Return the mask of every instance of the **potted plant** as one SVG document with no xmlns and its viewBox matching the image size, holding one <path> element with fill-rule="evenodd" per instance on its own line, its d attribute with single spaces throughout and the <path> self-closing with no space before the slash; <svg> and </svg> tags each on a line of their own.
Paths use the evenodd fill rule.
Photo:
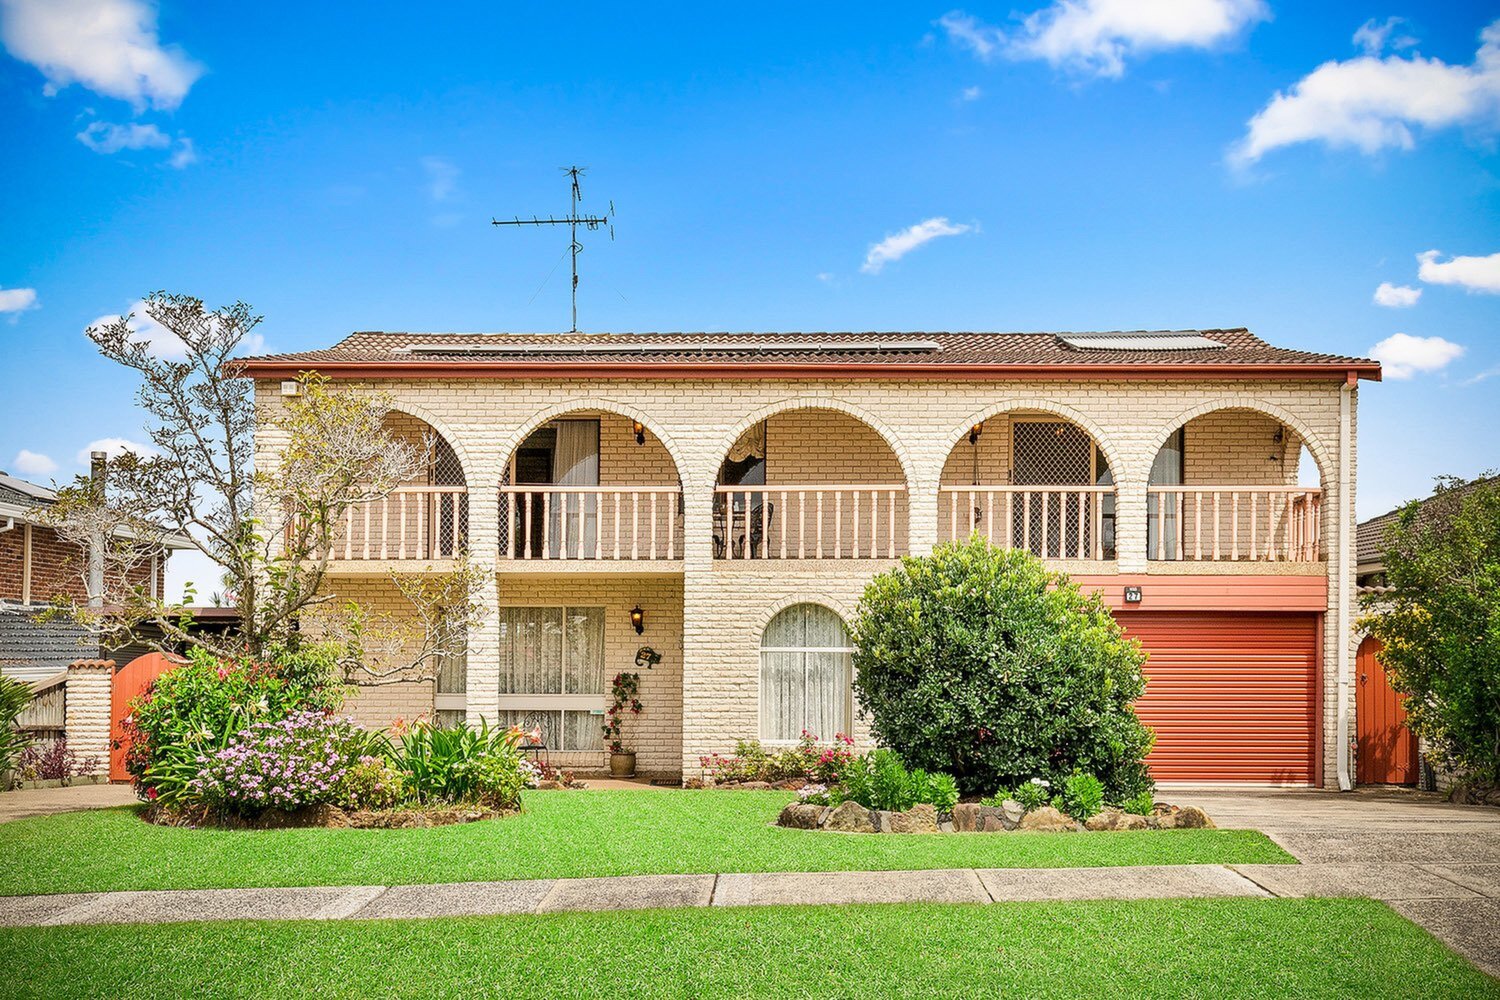
<svg viewBox="0 0 1500 1000">
<path fill-rule="evenodd" d="M 623 672 L 614 676 L 612 684 L 612 702 L 606 713 L 606 720 L 603 726 L 603 733 L 610 752 L 610 773 L 613 778 L 628 778 L 634 776 L 636 753 L 623 742 L 623 725 L 626 714 L 639 715 L 643 706 L 638 696 L 640 675 L 634 672 Z"/>
</svg>

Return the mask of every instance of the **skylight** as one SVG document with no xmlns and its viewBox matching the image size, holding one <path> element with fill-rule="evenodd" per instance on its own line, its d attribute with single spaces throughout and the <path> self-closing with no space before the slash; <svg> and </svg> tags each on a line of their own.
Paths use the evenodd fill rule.
<svg viewBox="0 0 1500 1000">
<path fill-rule="evenodd" d="M 1126 351 L 1185 351 L 1223 349 L 1228 345 L 1191 331 L 1167 331 L 1163 332 L 1142 332 L 1063 334 L 1057 337 L 1064 345 L 1081 350 Z"/>
</svg>

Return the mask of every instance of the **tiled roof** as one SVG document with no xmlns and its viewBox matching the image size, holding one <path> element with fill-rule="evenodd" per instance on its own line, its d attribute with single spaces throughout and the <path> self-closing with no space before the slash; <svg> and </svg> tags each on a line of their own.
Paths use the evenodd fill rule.
<svg viewBox="0 0 1500 1000">
<path fill-rule="evenodd" d="M 63 619 L 38 621 L 36 617 L 42 608 L 0 603 L 0 673 L 28 680 L 37 680 L 67 668 L 70 663 L 99 655 L 99 645 L 86 626 Z"/>
<path fill-rule="evenodd" d="M 55 491 L 4 473 L 0 471 L 0 503 L 20 507 L 35 507 L 48 505 L 56 501 L 57 495 Z"/>
<path fill-rule="evenodd" d="M 1356 559 L 1358 564 L 1371 564 L 1381 562 L 1385 533 L 1407 506 L 1402 506 L 1358 524 L 1356 530 Z M 1461 494 L 1475 486 L 1490 481 L 1486 477 L 1444 491 L 1444 495 Z M 1428 503 L 1435 497 L 1427 497 L 1421 501 L 1418 517 L 1422 518 Z"/>
<path fill-rule="evenodd" d="M 564 334 L 359 332 L 326 349 L 243 359 L 249 373 L 330 366 L 383 366 L 450 368 L 498 364 L 555 367 L 599 365 L 718 365 L 1019 366 L 1162 366 L 1166 367 L 1264 365 L 1359 367 L 1367 375 L 1378 377 L 1375 363 L 1367 359 L 1277 348 L 1242 328 L 1183 331 L 1141 331 L 1083 334 L 1033 333 L 658 333 Z M 1087 344 L 1109 345 L 1080 347 L 1068 342 L 1080 340 Z M 1203 345 L 1204 338 L 1221 346 Z"/>
</svg>

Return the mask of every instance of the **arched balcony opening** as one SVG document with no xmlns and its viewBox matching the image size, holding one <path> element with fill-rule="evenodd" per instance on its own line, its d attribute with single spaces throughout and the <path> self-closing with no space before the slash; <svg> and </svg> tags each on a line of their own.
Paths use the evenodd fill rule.
<svg viewBox="0 0 1500 1000">
<path fill-rule="evenodd" d="M 790 559 L 892 559 L 908 553 L 908 491 L 904 469 L 890 443 L 870 425 L 841 409 L 795 408 L 777 412 L 745 428 L 723 458 L 716 484 L 713 508 L 713 555 L 721 560 Z"/>
<path fill-rule="evenodd" d="M 463 467 L 452 445 L 430 425 L 414 415 L 393 410 L 384 417 L 383 431 L 415 450 L 420 457 L 417 473 L 382 498 L 347 507 L 341 528 L 334 534 L 332 560 L 339 561 L 454 559 L 468 544 L 468 491 Z"/>
<path fill-rule="evenodd" d="M 1042 558 L 1057 560 L 1111 560 L 1115 558 L 1115 491 L 1113 470 L 1098 444 L 1087 430 L 1060 416 L 1039 411 L 1015 411 L 998 414 L 972 426 L 951 448 L 939 483 L 938 542 L 961 541 L 977 533 L 999 547 L 1027 550 Z"/>
<path fill-rule="evenodd" d="M 1298 432 L 1276 416 L 1245 407 L 1227 407 L 1196 416 L 1172 431 L 1161 444 L 1151 465 L 1147 493 L 1147 558 L 1159 562 L 1274 562 L 1307 563 L 1324 561 L 1321 472 Z"/>
<path fill-rule="evenodd" d="M 501 560 L 673 560 L 682 558 L 681 476 L 670 451 L 653 431 L 631 416 L 604 410 L 577 410 L 546 420 L 527 434 L 509 458 L 499 492 L 499 553 Z"/>
</svg>

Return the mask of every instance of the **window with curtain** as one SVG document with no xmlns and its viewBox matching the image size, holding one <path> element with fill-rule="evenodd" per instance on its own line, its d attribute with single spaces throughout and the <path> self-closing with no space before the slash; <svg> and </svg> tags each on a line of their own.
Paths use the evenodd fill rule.
<svg viewBox="0 0 1500 1000">
<path fill-rule="evenodd" d="M 781 611 L 769 623 L 762 638 L 761 655 L 760 737 L 771 742 L 796 741 L 804 730 L 826 741 L 850 728 L 853 648 L 842 620 L 834 611 L 817 604 L 798 604 Z"/>
<path fill-rule="evenodd" d="M 540 726 L 550 750 L 598 751 L 604 748 L 601 729 L 604 700 L 604 608 L 566 607 L 505 607 L 500 609 L 500 720 L 502 725 Z"/>
<path fill-rule="evenodd" d="M 1158 537 L 1163 531 L 1162 550 L 1164 559 L 1177 560 L 1182 526 L 1178 501 L 1167 499 L 1158 494 L 1148 501 L 1147 552 L 1154 559 L 1158 550 Z M 1185 481 L 1185 428 L 1180 428 L 1167 439 L 1154 458 L 1149 477 L 1149 486 L 1183 485 Z"/>
</svg>

